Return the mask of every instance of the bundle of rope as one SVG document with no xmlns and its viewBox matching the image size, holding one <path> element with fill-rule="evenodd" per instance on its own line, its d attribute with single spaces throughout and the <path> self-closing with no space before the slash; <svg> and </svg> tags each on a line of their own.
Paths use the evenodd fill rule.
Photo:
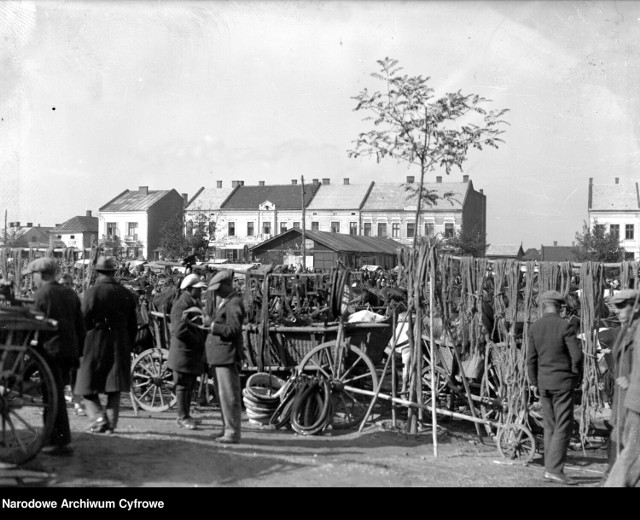
<svg viewBox="0 0 640 520">
<path fill-rule="evenodd" d="M 277 428 L 289 426 L 297 433 L 304 435 L 315 435 L 323 433 L 331 425 L 333 414 L 333 409 L 330 384 L 327 378 L 301 374 L 291 377 L 285 390 L 281 395 L 280 404 L 272 415 L 269 424 Z"/>
<path fill-rule="evenodd" d="M 273 414 L 276 410 L 280 402 L 280 393 L 285 385 L 285 381 L 269 373 L 258 372 L 249 377 L 246 385 L 242 393 L 247 416 L 251 423 L 264 425 L 268 424 Z"/>
</svg>

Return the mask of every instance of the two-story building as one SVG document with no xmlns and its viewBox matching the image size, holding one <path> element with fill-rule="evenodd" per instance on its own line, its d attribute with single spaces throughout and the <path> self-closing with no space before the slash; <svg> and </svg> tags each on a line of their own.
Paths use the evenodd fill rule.
<svg viewBox="0 0 640 520">
<path fill-rule="evenodd" d="M 132 191 L 127 189 L 100 208 L 98 213 L 99 225 L 98 233 L 101 240 L 107 245 L 114 247 L 121 247 L 126 258 L 145 260 L 155 260 L 160 242 L 162 224 L 179 215 L 181 219 L 187 200 L 187 194 L 180 195 L 175 189 L 165 190 L 149 190 L 149 186 L 140 186 L 138 190 Z"/>
<path fill-rule="evenodd" d="M 405 245 L 412 245 L 416 233 L 420 236 L 451 236 L 456 232 L 463 230 L 480 233 L 486 236 L 486 197 L 482 190 L 476 191 L 468 176 L 464 174 L 462 182 L 443 182 L 441 176 L 436 176 L 436 182 L 425 182 L 423 187 L 426 194 L 436 199 L 431 205 L 423 200 L 421 205 L 420 218 L 416 223 L 416 216 L 419 186 L 413 176 L 408 176 L 405 183 L 374 183 L 360 209 L 361 234 L 365 236 L 389 237 Z"/>
<path fill-rule="evenodd" d="M 640 223 L 640 190 L 639 183 L 634 181 L 626 181 L 622 182 L 616 177 L 614 183 L 604 184 L 593 184 L 593 178 L 589 178 L 588 203 L 589 229 L 593 230 L 594 225 L 604 226 L 605 231 L 612 235 L 619 236 L 620 244 L 625 250 L 625 259 L 630 260 L 640 260 L 640 242 L 638 238 L 638 227 Z"/>
</svg>

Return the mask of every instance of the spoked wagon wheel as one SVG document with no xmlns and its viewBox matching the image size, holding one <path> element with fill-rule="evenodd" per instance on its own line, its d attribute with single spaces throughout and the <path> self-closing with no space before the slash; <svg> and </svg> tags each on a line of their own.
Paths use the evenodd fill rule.
<svg viewBox="0 0 640 520">
<path fill-rule="evenodd" d="M 315 373 L 318 377 L 328 379 L 331 386 L 332 403 L 333 407 L 332 426 L 336 429 L 344 429 L 356 426 L 363 420 L 368 410 L 378 383 L 375 367 L 369 357 L 359 348 L 345 342 L 339 347 L 335 341 L 330 341 L 317 346 L 304 357 L 298 366 L 299 373 Z"/>
<path fill-rule="evenodd" d="M 53 372 L 42 355 L 31 347 L 14 347 L 5 345 L 0 348 L 0 462 L 13 465 L 23 464 L 33 459 L 39 452 L 50 437 L 54 424 L 57 407 L 65 404 L 59 403 Z"/>
<path fill-rule="evenodd" d="M 516 423 L 512 423 L 499 428 L 496 442 L 500 453 L 505 458 L 511 460 L 517 460 L 526 463 L 531 461 L 535 455 L 536 447 L 535 439 L 532 433 L 526 426 Z"/>
<path fill-rule="evenodd" d="M 175 393 L 172 371 L 167 367 L 168 351 L 164 349 L 153 348 L 142 352 L 133 360 L 131 368 L 132 382 L 132 397 L 138 406 L 146 411 L 157 412 L 165 411 L 175 405 L 177 399 Z"/>
</svg>

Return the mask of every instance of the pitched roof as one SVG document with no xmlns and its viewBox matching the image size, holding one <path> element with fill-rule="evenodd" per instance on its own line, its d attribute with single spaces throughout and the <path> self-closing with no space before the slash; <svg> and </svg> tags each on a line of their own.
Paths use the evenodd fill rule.
<svg viewBox="0 0 640 520">
<path fill-rule="evenodd" d="M 192 198 L 184 209 L 188 211 L 199 210 L 215 210 L 219 209 L 223 203 L 236 187 L 227 187 L 225 188 L 204 188 Z"/>
<path fill-rule="evenodd" d="M 589 210 L 638 210 L 640 207 L 640 197 L 637 182 L 625 182 L 618 184 L 611 184 L 607 185 L 601 184 L 590 184 Z"/>
<path fill-rule="evenodd" d="M 302 184 L 288 184 L 282 185 L 246 186 L 242 185 L 237 188 L 222 205 L 224 210 L 233 209 L 241 210 L 248 209 L 258 209 L 259 205 L 267 200 L 274 204 L 277 210 L 302 210 Z M 307 206 L 314 196 L 316 192 L 317 188 L 312 185 L 304 184 L 304 192 L 305 206 Z"/>
<path fill-rule="evenodd" d="M 577 257 L 574 251 L 574 248 L 570 246 L 547 246 L 541 245 L 541 261 L 554 261 L 558 262 L 569 261 L 577 261 Z"/>
<path fill-rule="evenodd" d="M 106 204 L 99 208 L 99 212 L 111 212 L 134 211 L 145 211 L 173 190 L 160 190 L 134 191 L 126 190 Z"/>
<path fill-rule="evenodd" d="M 76 216 L 54 228 L 53 231 L 57 233 L 62 232 L 88 232 L 97 233 L 99 227 L 98 223 L 99 221 L 98 217 L 84 216 Z"/>
<path fill-rule="evenodd" d="M 366 237 L 358 235 L 349 235 L 340 233 L 328 232 L 305 230 L 305 239 L 312 240 L 321 244 L 336 252 L 351 252 L 396 254 L 398 249 L 403 247 L 403 245 L 389 238 L 373 237 Z M 276 239 L 280 239 L 288 234 L 296 235 L 302 235 L 302 230 L 298 228 L 292 228 L 250 248 L 251 250 L 263 247 Z"/>
<path fill-rule="evenodd" d="M 373 187 L 362 208 L 362 211 L 383 210 L 404 210 L 416 207 L 417 201 L 416 195 L 406 189 L 406 183 L 376 183 Z M 449 182 L 445 183 L 431 182 L 424 184 L 424 189 L 435 192 L 440 198 L 434 205 L 428 208 L 432 211 L 459 209 L 463 208 L 464 203 L 467 192 L 472 186 L 471 182 Z M 451 193 L 454 195 L 448 200 L 443 198 L 445 193 Z M 418 183 L 413 183 L 416 189 L 420 186 Z"/>
<path fill-rule="evenodd" d="M 342 210 L 352 209 L 357 210 L 363 203 L 368 192 L 371 187 L 371 183 L 365 184 L 321 185 L 313 199 L 307 207 L 310 210 L 323 210 L 344 209 Z"/>
<path fill-rule="evenodd" d="M 487 249 L 485 255 L 487 257 L 516 257 L 524 254 L 521 244 L 490 244 Z"/>
</svg>

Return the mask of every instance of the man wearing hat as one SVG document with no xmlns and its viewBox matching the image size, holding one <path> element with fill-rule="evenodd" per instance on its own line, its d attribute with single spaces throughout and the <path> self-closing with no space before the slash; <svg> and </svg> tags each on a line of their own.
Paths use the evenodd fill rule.
<svg viewBox="0 0 640 520">
<path fill-rule="evenodd" d="M 115 431 L 118 422 L 121 392 L 129 392 L 131 381 L 131 353 L 137 333 L 136 301 L 134 294 L 115 279 L 117 268 L 115 258 L 102 256 L 97 259 L 94 269 L 98 272 L 96 283 L 85 292 L 82 303 L 82 310 L 87 331 L 81 363 L 77 375 L 75 393 L 83 396 L 87 412 L 91 421 L 89 429 L 90 433 L 106 433 Z M 106 410 L 104 412 L 100 399 L 100 394 L 107 394 Z"/>
<path fill-rule="evenodd" d="M 604 487 L 635 487 L 640 479 L 640 333 L 638 317 L 640 313 L 639 295 L 637 290 L 625 289 L 613 296 L 611 301 L 615 306 L 616 312 L 625 333 L 614 345 L 611 353 L 614 357 L 616 384 L 610 420 L 613 424 L 610 441 L 621 443 L 623 448 L 611 468 Z"/>
<path fill-rule="evenodd" d="M 53 455 L 69 456 L 72 452 L 70 427 L 64 396 L 65 386 L 70 384 L 72 371 L 78 367 L 82 346 L 85 336 L 85 328 L 81 310 L 81 302 L 74 290 L 59 284 L 56 280 L 57 263 L 52 257 L 42 257 L 30 263 L 23 275 L 31 274 L 37 289 L 34 295 L 33 310 L 43 313 L 46 317 L 57 321 L 57 331 L 41 332 L 38 337 L 38 345 L 44 352 L 50 363 L 55 378 L 59 405 L 52 432 L 47 444 L 41 452 Z"/>
<path fill-rule="evenodd" d="M 573 429 L 574 391 L 580 380 L 583 356 L 574 328 L 560 316 L 560 309 L 565 300 L 560 292 L 551 290 L 542 294 L 541 301 L 544 315 L 534 322 L 528 330 L 527 366 L 529 379 L 534 394 L 539 394 L 542 407 L 544 430 L 544 449 L 545 479 L 554 482 L 571 485 L 575 483 L 564 474 L 567 450 Z"/>
<path fill-rule="evenodd" d="M 168 366 L 173 372 L 173 380 L 175 384 L 177 401 L 177 423 L 180 428 L 196 429 L 197 423 L 190 415 L 191 393 L 198 376 L 203 374 L 205 366 L 205 333 L 192 319 L 202 315 L 200 297 L 202 289 L 207 286 L 197 274 L 189 274 L 182 281 L 180 287 L 180 294 L 171 309 L 171 333 Z"/>
<path fill-rule="evenodd" d="M 240 371 L 243 354 L 243 343 L 242 328 L 245 312 L 241 295 L 233 288 L 233 273 L 227 269 L 219 272 L 211 279 L 207 290 L 214 293 L 207 297 L 205 314 L 210 325 L 210 330 L 205 343 L 207 362 L 214 367 L 216 390 L 220 403 L 223 424 L 222 431 L 215 439 L 222 443 L 239 443 L 241 436 L 241 392 Z"/>
</svg>

